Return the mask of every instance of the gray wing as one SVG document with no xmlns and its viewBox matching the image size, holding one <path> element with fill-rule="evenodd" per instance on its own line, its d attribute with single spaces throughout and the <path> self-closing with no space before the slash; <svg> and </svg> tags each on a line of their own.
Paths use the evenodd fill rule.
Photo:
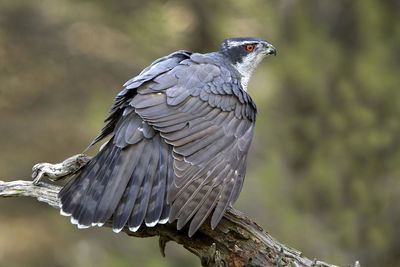
<svg viewBox="0 0 400 267">
<path fill-rule="evenodd" d="M 154 61 L 151 65 L 146 68 L 138 75 L 126 82 L 124 85 L 125 88 L 115 97 L 115 102 L 110 111 L 110 115 L 106 118 L 104 122 L 108 122 L 101 132 L 85 150 L 85 151 L 101 140 L 105 138 L 109 135 L 114 133 L 116 125 L 122 116 L 127 114 L 123 114 L 123 112 L 130 112 L 131 108 L 128 103 L 137 93 L 137 88 L 161 74 L 169 71 L 175 67 L 183 60 L 190 57 L 191 53 L 187 51 L 181 50 L 170 54 L 170 55 L 160 58 Z M 125 107 L 129 107 L 127 111 L 125 111 Z"/>
<path fill-rule="evenodd" d="M 109 135 L 114 135 L 105 146 L 60 192 L 61 210 L 64 215 L 71 215 L 71 222 L 78 224 L 78 227 L 84 228 L 95 225 L 101 225 L 113 215 L 113 230 L 119 232 L 127 222 L 131 231 L 136 231 L 143 221 L 149 226 L 167 222 L 170 211 L 170 207 L 166 200 L 168 188 L 172 181 L 173 169 L 172 147 L 165 142 L 156 131 L 138 116 L 129 104 L 137 93 L 136 88 L 143 85 L 158 75 L 169 71 L 179 64 L 182 60 L 189 57 L 190 53 L 183 51 L 179 51 L 156 61 L 138 76 L 128 81 L 124 90 L 116 97 L 116 101 L 111 110 L 110 116 L 105 120 L 109 122 L 90 146 Z"/>
<path fill-rule="evenodd" d="M 211 63 L 199 55 L 194 54 L 191 59 L 184 60 L 172 70 L 158 76 L 151 82 L 137 89 L 137 94 L 129 104 L 134 108 L 136 113 L 159 133 L 161 138 L 173 147 L 173 169 L 174 173 L 172 185 L 168 191 L 168 201 L 172 206 L 169 216 L 169 222 L 177 220 L 177 226 L 180 230 L 190 219 L 189 237 L 194 234 L 215 207 L 211 221 L 211 225 L 214 229 L 222 217 L 228 205 L 234 203 L 241 190 L 245 173 L 247 154 L 253 135 L 256 109 L 253 101 L 240 87 L 234 74 L 227 69 Z"/>
</svg>

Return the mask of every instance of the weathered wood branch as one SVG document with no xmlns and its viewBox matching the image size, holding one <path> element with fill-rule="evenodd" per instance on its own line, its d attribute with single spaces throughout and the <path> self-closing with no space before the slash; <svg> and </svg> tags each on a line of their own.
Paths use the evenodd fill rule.
<svg viewBox="0 0 400 267">
<path fill-rule="evenodd" d="M 253 221 L 237 210 L 229 208 L 215 230 L 211 230 L 209 221 L 205 222 L 192 238 L 187 237 L 187 229 L 176 230 L 176 223 L 155 226 L 150 228 L 143 226 L 136 232 L 131 232 L 126 226 L 122 231 L 131 236 L 138 237 L 146 237 L 159 236 L 160 249 L 163 256 L 166 243 L 172 241 L 182 245 L 186 249 L 200 258 L 202 266 L 276 266 L 335 267 L 319 260 L 311 260 L 305 257 L 298 251 L 278 242 Z M 56 180 L 69 175 L 87 163 L 90 158 L 82 154 L 73 156 L 62 163 L 56 164 L 41 163 L 34 166 L 33 171 L 34 181 L 28 181 L 20 180 L 8 182 L 0 181 L 0 197 L 19 197 L 23 196 L 32 197 L 53 207 L 59 208 L 59 200 L 57 196 L 62 187 L 41 182 L 42 178 L 46 176 L 51 179 Z M 103 226 L 112 227 L 111 219 Z M 353 266 L 360 267 L 357 261 Z"/>
<path fill-rule="evenodd" d="M 131 232 L 126 226 L 123 230 L 126 234 L 136 237 L 146 237 L 159 236 L 159 241 L 161 252 L 163 255 L 165 244 L 169 241 L 174 241 L 200 258 L 202 265 L 207 266 L 318 266 L 331 267 L 335 266 L 316 260 L 311 260 L 303 256 L 302 253 L 278 242 L 253 221 L 238 211 L 233 209 L 229 209 L 215 230 L 211 230 L 209 222 L 204 223 L 197 233 L 191 238 L 188 237 L 185 229 L 177 232 L 175 224 L 158 225 L 152 228 L 141 227 L 138 232 Z M 32 197 L 53 207 L 59 208 L 59 201 L 57 195 L 61 187 L 40 182 L 39 185 L 34 185 L 32 181 L 17 180 L 9 182 L 0 181 L 0 197 L 19 197 L 23 196 Z M 105 226 L 110 227 L 112 222 L 108 222 Z M 359 266 L 358 262 L 353 266 Z"/>
</svg>

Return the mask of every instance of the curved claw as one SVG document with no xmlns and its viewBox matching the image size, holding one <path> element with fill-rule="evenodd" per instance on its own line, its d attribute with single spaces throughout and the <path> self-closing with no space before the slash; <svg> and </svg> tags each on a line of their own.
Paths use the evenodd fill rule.
<svg viewBox="0 0 400 267">
<path fill-rule="evenodd" d="M 73 174 L 83 166 L 87 164 L 90 159 L 91 158 L 83 154 L 77 154 L 65 160 L 61 163 L 54 164 L 48 163 L 38 163 L 33 166 L 32 171 L 33 184 L 37 185 L 45 176 L 52 181 L 56 181 L 67 177 Z"/>
</svg>

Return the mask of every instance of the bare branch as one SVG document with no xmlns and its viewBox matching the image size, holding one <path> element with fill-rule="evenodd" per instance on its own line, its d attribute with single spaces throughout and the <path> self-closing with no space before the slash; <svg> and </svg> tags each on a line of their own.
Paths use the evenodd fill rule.
<svg viewBox="0 0 400 267">
<path fill-rule="evenodd" d="M 160 236 L 159 244 L 163 256 L 166 242 L 173 241 L 182 245 L 186 249 L 200 258 L 202 265 L 207 266 L 314 266 L 333 267 L 335 266 L 316 260 L 311 260 L 305 257 L 298 251 L 278 242 L 253 221 L 238 211 L 231 208 L 226 213 L 221 221 L 215 230 L 211 230 L 209 221 L 206 221 L 196 234 L 191 239 L 187 235 L 187 228 L 177 232 L 175 224 L 158 225 L 151 228 L 141 227 L 138 232 L 131 232 L 126 226 L 123 230 L 126 234 L 136 237 L 143 237 Z M 23 196 L 32 197 L 53 207 L 59 208 L 59 202 L 57 195 L 61 187 L 40 182 L 37 186 L 30 181 L 17 180 L 9 182 L 0 181 L 0 197 L 19 197 Z M 111 221 L 108 221 L 104 226 L 111 227 Z M 358 262 L 354 266 L 360 266 Z"/>
</svg>

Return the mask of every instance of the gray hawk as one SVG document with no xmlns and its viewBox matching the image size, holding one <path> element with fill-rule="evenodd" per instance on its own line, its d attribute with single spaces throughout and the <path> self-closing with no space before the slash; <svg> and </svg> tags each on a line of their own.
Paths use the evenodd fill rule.
<svg viewBox="0 0 400 267">
<path fill-rule="evenodd" d="M 181 50 L 156 60 L 138 75 L 124 84 L 124 88 L 116 97 L 105 126 L 89 147 L 108 136 L 111 136 L 92 160 L 76 174 L 75 178 L 65 185 L 59 194 L 61 205 L 61 214 L 71 216 L 71 222 L 82 228 L 93 226 L 101 226 L 112 217 L 114 231 L 118 232 L 127 224 L 131 231 L 136 231 L 143 223 L 148 227 L 177 220 L 177 230 L 181 229 L 190 221 L 188 235 L 192 237 L 212 211 L 211 228 L 215 228 L 221 219 L 228 205 L 232 205 L 237 199 L 244 181 L 248 149 L 252 140 L 256 114 L 256 105 L 246 91 L 249 80 L 256 67 L 266 55 L 276 54 L 275 48 L 265 40 L 249 37 L 224 39 L 220 51 L 206 54 L 194 53 Z"/>
</svg>

